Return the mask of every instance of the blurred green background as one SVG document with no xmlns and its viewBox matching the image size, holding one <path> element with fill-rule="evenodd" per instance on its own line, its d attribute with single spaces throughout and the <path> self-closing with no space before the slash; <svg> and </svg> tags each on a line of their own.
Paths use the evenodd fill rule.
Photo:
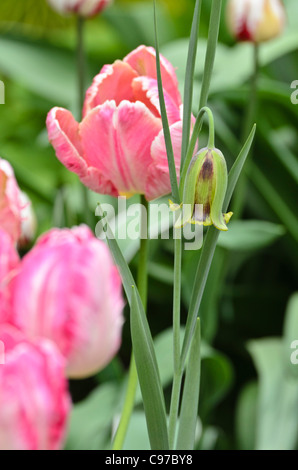
<svg viewBox="0 0 298 470">
<path fill-rule="evenodd" d="M 288 22 L 283 36 L 260 47 L 260 74 L 258 84 L 257 132 L 250 163 L 238 187 L 231 209 L 236 210 L 227 234 L 221 234 L 200 311 L 203 333 L 202 376 L 197 435 L 197 449 L 298 449 L 298 365 L 291 364 L 291 342 L 298 339 L 298 307 L 297 282 L 298 248 L 297 191 L 298 171 L 297 148 L 298 106 L 291 103 L 291 83 L 298 78 L 298 6 L 296 0 L 285 0 Z M 0 0 L 0 79 L 5 83 L 5 104 L 0 106 L 0 155 L 13 165 L 19 184 L 31 197 L 38 221 L 38 235 L 53 226 L 71 226 L 84 220 L 80 183 L 77 177 L 66 170 L 57 160 L 47 138 L 45 123 L 47 112 L 54 106 L 66 107 L 78 116 L 76 66 L 76 34 L 74 18 L 64 18 L 54 13 L 43 0 Z M 251 44 L 235 44 L 226 29 L 224 9 L 209 102 L 215 116 L 216 144 L 223 152 L 230 168 L 240 148 L 247 105 L 249 101 L 249 80 L 252 72 L 253 50 Z M 70 387 L 75 405 L 71 420 L 67 448 L 82 449 L 107 448 L 116 414 L 120 413 L 130 352 L 129 325 L 126 321 L 120 354 L 105 370 L 88 380 L 71 382 Z M 85 40 L 88 62 L 87 85 L 103 65 L 119 59 L 141 44 L 154 45 L 153 2 L 138 0 L 117 0 L 102 15 L 86 22 Z M 168 398 L 172 376 L 171 351 L 171 333 L 173 243 L 168 240 L 153 240 L 151 244 L 149 271 L 149 320 L 156 343 L 162 379 Z M 161 51 L 177 68 L 180 89 L 182 93 L 189 34 L 195 0 L 159 0 L 158 5 L 158 23 Z M 203 6 L 195 81 L 194 113 L 197 113 L 211 1 L 204 1 Z M 140 396 L 125 445 L 127 449 L 149 448 Z M 200 252 L 185 252 L 183 262 L 183 317 L 184 321 L 191 292 L 190 289 Z M 122 247 L 134 270 L 137 257 L 137 243 L 125 242 Z M 90 192 L 90 213 L 94 213 L 97 202 L 111 199 Z"/>
</svg>

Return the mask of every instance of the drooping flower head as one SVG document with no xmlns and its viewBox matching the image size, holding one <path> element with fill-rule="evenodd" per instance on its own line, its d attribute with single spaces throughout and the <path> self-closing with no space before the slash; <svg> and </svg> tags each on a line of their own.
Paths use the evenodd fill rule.
<svg viewBox="0 0 298 470">
<path fill-rule="evenodd" d="M 65 360 L 55 345 L 48 340 L 43 339 L 33 342 L 26 339 L 22 333 L 12 326 L 0 324 L 0 340 L 4 347 L 4 364 L 0 366 L 0 450 L 57 450 L 62 448 L 65 437 L 68 417 L 70 410 L 71 403 L 67 385 L 67 381 L 64 374 Z"/>
<path fill-rule="evenodd" d="M 284 6 L 280 0 L 229 0 L 227 7 L 227 19 L 229 28 L 232 34 L 240 41 L 251 41 L 256 43 L 260 43 L 272 39 L 277 36 L 280 35 L 284 28 L 286 20 Z"/>
<path fill-rule="evenodd" d="M 113 0 L 48 0 L 48 2 L 51 6 L 55 10 L 62 14 L 66 14 L 73 13 L 78 14 L 85 17 L 90 17 L 95 15 L 99 13 L 104 9 L 110 4 L 111 4 Z"/>
<path fill-rule="evenodd" d="M 227 169 L 224 157 L 220 150 L 213 148 L 203 148 L 193 158 L 188 169 L 184 188 L 183 201 L 183 211 L 182 224 L 191 223 L 207 226 L 213 225 L 219 230 L 225 231 L 228 230 L 227 225 L 233 213 L 222 214 L 222 209 L 227 187 Z"/>
<path fill-rule="evenodd" d="M 12 287 L 13 309 L 12 322 L 25 333 L 28 338 L 46 337 L 54 341 L 67 360 L 67 373 L 69 377 L 83 377 L 93 374 L 106 365 L 118 351 L 121 341 L 123 301 L 120 277 L 107 247 L 103 241 L 96 239 L 87 225 L 70 229 L 53 229 L 41 237 L 31 251 L 22 259 L 17 276 L 14 279 Z"/>
<path fill-rule="evenodd" d="M 165 144 L 162 127 L 157 80 L 155 50 L 150 47 L 140 46 L 121 61 L 117 60 L 114 64 L 104 66 L 99 74 L 94 78 L 93 83 L 86 93 L 82 122 L 78 123 L 69 111 L 57 107 L 51 110 L 47 119 L 48 136 L 56 152 L 57 158 L 70 170 L 78 175 L 83 184 L 96 192 L 116 196 L 123 195 L 144 194 L 148 201 L 169 193 L 171 189 L 169 175 Z M 182 126 L 181 115 L 181 99 L 174 67 L 161 55 L 161 69 L 165 99 L 177 170 L 180 164 Z"/>
</svg>

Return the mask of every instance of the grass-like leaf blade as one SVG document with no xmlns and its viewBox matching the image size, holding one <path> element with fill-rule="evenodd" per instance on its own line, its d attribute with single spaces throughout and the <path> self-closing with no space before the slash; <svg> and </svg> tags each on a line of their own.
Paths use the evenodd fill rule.
<svg viewBox="0 0 298 470">
<path fill-rule="evenodd" d="M 175 203 L 180 203 L 179 197 L 179 193 L 177 177 L 175 162 L 172 143 L 171 138 L 169 125 L 167 115 L 163 90 L 161 70 L 159 49 L 157 28 L 156 5 L 156 0 L 154 0 L 154 14 L 155 36 L 156 62 L 157 78 L 159 97 L 160 109 L 163 128 L 165 142 L 167 154 L 172 194 Z"/>
<path fill-rule="evenodd" d="M 155 450 L 165 450 L 169 449 L 165 407 L 164 398 L 152 339 L 147 320 L 145 315 L 141 308 L 137 297 L 136 290 L 133 285 L 132 289 L 131 308 L 131 334 L 134 354 L 138 375 L 142 396 L 151 448 Z"/>
<path fill-rule="evenodd" d="M 197 319 L 195 330 L 191 345 L 189 358 L 187 366 L 182 401 L 178 435 L 176 448 L 179 450 L 193 450 L 195 439 L 195 433 L 197 421 L 200 383 L 201 371 L 201 358 L 200 354 L 201 340 L 201 335 L 200 320 Z"/>
</svg>

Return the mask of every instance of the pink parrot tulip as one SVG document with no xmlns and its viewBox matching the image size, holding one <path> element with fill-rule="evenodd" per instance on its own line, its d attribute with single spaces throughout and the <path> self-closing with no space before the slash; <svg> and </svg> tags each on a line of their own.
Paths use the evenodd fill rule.
<svg viewBox="0 0 298 470">
<path fill-rule="evenodd" d="M 9 325 L 0 325 L 0 340 L 4 347 L 4 364 L 0 365 L 0 450 L 58 450 L 63 446 L 71 403 L 67 387 L 67 381 L 64 374 L 65 360 L 55 345 L 47 339 L 41 339 L 37 342 L 31 342 L 24 338 L 20 331 Z"/>
<path fill-rule="evenodd" d="M 67 359 L 67 373 L 70 378 L 83 377 L 93 374 L 105 366 L 117 352 L 120 345 L 123 320 L 122 312 L 124 304 L 120 277 L 105 242 L 97 240 L 86 225 L 70 229 L 54 229 L 42 236 L 32 250 L 22 259 L 19 271 L 13 282 L 12 290 L 13 302 L 13 323 L 23 331 L 28 338 L 43 337 L 51 339 Z"/>
<path fill-rule="evenodd" d="M 78 175 L 83 184 L 96 192 L 114 196 L 125 195 L 129 196 L 136 193 L 145 195 L 148 201 L 169 193 L 171 189 L 159 103 L 156 68 L 156 51 L 151 47 L 140 46 L 121 61 L 117 60 L 114 64 L 104 66 L 99 74 L 94 79 L 86 94 L 83 112 L 83 119 L 79 124 L 68 110 L 56 107 L 49 112 L 47 119 L 48 136 L 56 152 L 57 158 L 71 171 Z M 165 99 L 177 170 L 180 164 L 182 127 L 181 114 L 182 110 L 180 93 L 174 67 L 161 55 L 161 69 Z"/>
<path fill-rule="evenodd" d="M 107 7 L 108 5 L 112 3 L 112 0 L 48 0 L 48 2 L 53 9 L 62 14 L 74 13 L 80 15 L 84 17 L 89 17 L 93 16 L 97 14 Z"/>
<path fill-rule="evenodd" d="M 16 275 L 19 264 L 19 257 L 16 251 L 14 242 L 13 241 L 9 234 L 0 228 L 0 325 L 4 322 L 8 320 L 11 310 L 11 290 L 10 288 L 12 279 Z"/>
</svg>

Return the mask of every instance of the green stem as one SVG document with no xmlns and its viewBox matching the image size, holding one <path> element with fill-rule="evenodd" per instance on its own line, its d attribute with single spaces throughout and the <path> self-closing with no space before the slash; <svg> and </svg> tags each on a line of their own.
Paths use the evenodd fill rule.
<svg viewBox="0 0 298 470">
<path fill-rule="evenodd" d="M 83 118 L 82 117 L 82 112 L 84 103 L 85 93 L 85 81 L 86 61 L 84 43 L 84 27 L 85 23 L 84 18 L 78 15 L 77 20 L 77 69 L 78 91 L 78 111 L 79 119 Z M 82 184 L 82 199 L 84 211 L 85 221 L 91 227 L 92 221 L 91 213 L 89 207 L 89 198 L 88 189 Z"/>
<path fill-rule="evenodd" d="M 181 274 L 182 252 L 181 228 L 176 231 L 175 246 L 174 273 L 173 305 L 173 351 L 174 373 L 174 379 L 172 389 L 169 424 L 169 439 L 170 449 L 174 449 L 176 427 L 178 414 L 181 383 L 180 358 L 180 318 L 181 296 Z"/>
<path fill-rule="evenodd" d="M 146 313 L 147 301 L 148 269 L 148 251 L 149 247 L 148 234 L 149 215 L 148 204 L 145 198 L 142 195 L 141 202 L 142 206 L 140 227 L 141 225 L 141 236 L 139 256 L 137 281 L 139 293 L 144 307 Z M 128 382 L 125 399 L 120 421 L 115 436 L 112 449 L 115 450 L 121 450 L 123 446 L 131 416 L 133 411 L 138 381 L 137 371 L 135 361 L 132 353 L 131 357 L 128 378 Z"/>
<path fill-rule="evenodd" d="M 170 450 L 175 450 L 175 444 L 176 428 L 178 415 L 180 396 L 181 387 L 183 372 L 180 368 L 178 371 L 174 372 L 174 376 L 172 389 L 171 400 L 169 420 L 169 440 Z"/>
<path fill-rule="evenodd" d="M 203 78 L 202 82 L 199 109 L 203 108 L 207 104 L 210 86 L 212 76 L 218 38 L 220 23 L 222 3 L 222 0 L 213 0 L 212 3 L 211 10 L 209 27 L 209 31 L 206 54 L 204 70 Z"/>
<path fill-rule="evenodd" d="M 184 164 L 182 170 L 180 180 L 179 190 L 180 194 L 180 198 L 182 199 L 184 188 L 185 181 L 189 165 L 193 156 L 194 151 L 202 125 L 203 118 L 205 113 L 207 113 L 209 121 L 209 129 L 208 148 L 214 148 L 215 140 L 214 120 L 212 112 L 206 105 L 205 107 L 201 108 L 198 114 L 193 130 L 187 152 Z"/>
</svg>

